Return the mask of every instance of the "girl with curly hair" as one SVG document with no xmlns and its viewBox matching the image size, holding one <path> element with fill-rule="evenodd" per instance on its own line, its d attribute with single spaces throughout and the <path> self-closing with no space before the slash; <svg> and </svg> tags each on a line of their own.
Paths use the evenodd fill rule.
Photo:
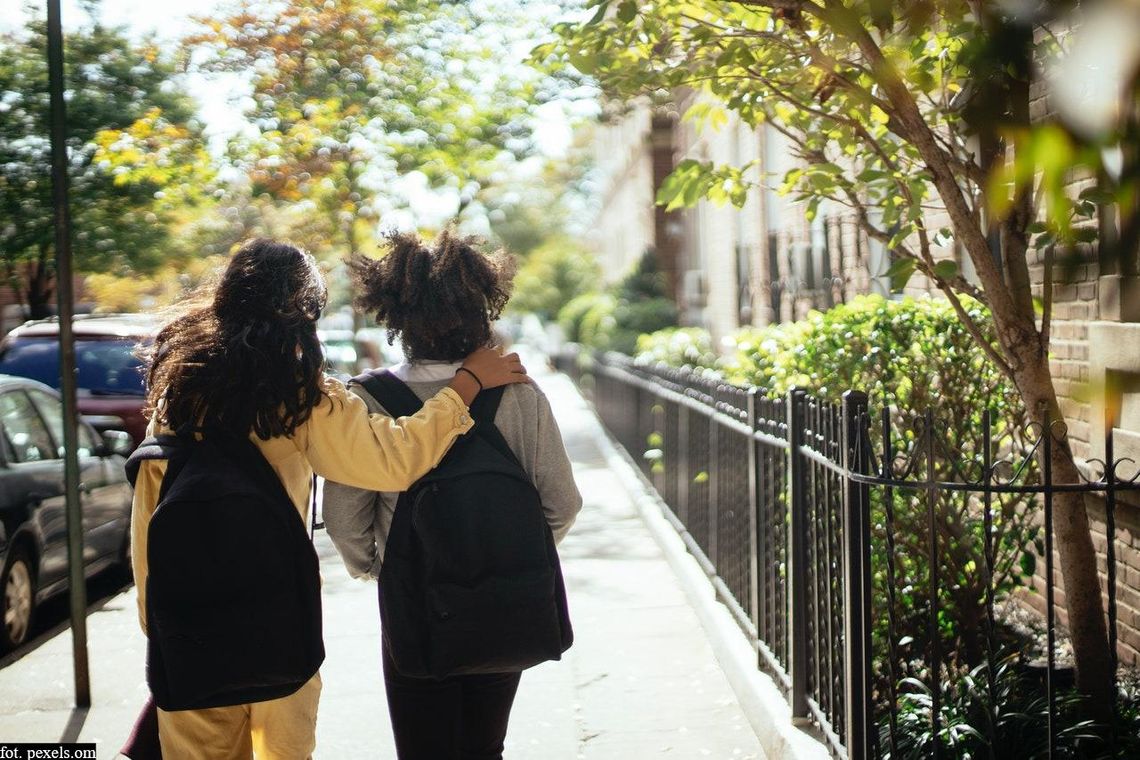
<svg viewBox="0 0 1140 760">
<path fill-rule="evenodd" d="M 390 234 L 387 254 L 379 260 L 357 257 L 348 262 L 359 309 L 388 327 L 389 340 L 400 339 L 407 361 L 389 370 L 421 399 L 430 398 L 460 367 L 462 356 L 493 343 L 493 325 L 510 297 L 514 262 L 504 254 L 485 255 L 477 249 L 475 240 L 443 232 L 430 248 L 411 234 Z M 386 645 L 382 654 L 389 713 L 400 760 L 491 760 L 502 756 L 509 716 L 520 679 L 519 672 L 451 676 L 439 680 L 401 675 Z M 549 401 L 534 382 L 505 388 L 493 422 L 539 492 L 543 510 L 556 542 L 565 536 L 583 503 Z M 362 579 L 378 579 L 399 493 L 397 489 L 366 489 L 329 480 L 324 487 L 325 525 L 350 574 Z M 349 386 L 373 412 L 386 412 L 380 402 L 355 382 Z"/>
<path fill-rule="evenodd" d="M 313 473 L 361 488 L 390 490 L 405 488 L 437 464 L 457 437 L 472 427 L 468 407 L 480 389 L 528 380 L 517 355 L 504 356 L 482 345 L 456 356 L 456 372 L 444 379 L 418 414 L 397 420 L 369 412 L 365 403 L 323 372 L 324 361 L 315 326 L 327 298 L 323 280 L 313 258 L 292 245 L 261 239 L 246 243 L 232 256 L 217 285 L 204 291 L 161 329 L 147 356 L 151 435 L 206 423 L 213 429 L 250 438 L 278 476 L 303 525 L 307 524 Z M 198 710 L 158 711 L 159 738 L 166 760 L 303 760 L 314 750 L 319 673 L 292 695 L 262 702 Z M 148 526 L 159 500 L 166 460 L 142 461 L 136 483 L 132 519 L 132 551 L 140 621 L 146 631 L 147 549 Z"/>
</svg>

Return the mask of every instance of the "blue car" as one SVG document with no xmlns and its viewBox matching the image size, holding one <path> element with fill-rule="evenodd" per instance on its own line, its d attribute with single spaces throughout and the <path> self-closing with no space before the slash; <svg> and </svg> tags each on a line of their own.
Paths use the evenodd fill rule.
<svg viewBox="0 0 1140 760">
<path fill-rule="evenodd" d="M 62 408 L 58 393 L 40 382 L 0 374 L 0 594 L 0 614 L 0 652 L 22 644 L 29 636 L 37 606 L 51 596 L 68 590 L 67 530 L 65 513 Z M 88 577 L 112 567 L 129 569 L 131 490 L 124 475 L 124 458 L 132 446 L 129 434 L 114 430 L 99 434 L 84 422 L 79 427 L 80 494 L 83 526 L 85 572 Z"/>
</svg>

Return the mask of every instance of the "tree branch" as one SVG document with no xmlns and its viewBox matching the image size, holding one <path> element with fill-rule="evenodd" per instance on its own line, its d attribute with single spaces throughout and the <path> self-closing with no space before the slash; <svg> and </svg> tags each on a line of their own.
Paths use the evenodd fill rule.
<svg viewBox="0 0 1140 760">
<path fill-rule="evenodd" d="M 909 142 L 915 147 L 928 169 L 961 241 L 970 256 L 990 302 L 1004 347 L 1029 338 L 1029 332 L 1035 332 L 1032 316 L 1021 313 L 1004 284 L 1002 274 L 990 254 L 989 243 L 980 226 L 974 223 L 974 210 L 964 196 L 947 154 L 939 145 L 902 76 L 861 22 L 856 14 L 839 0 L 825 0 L 826 8 L 811 4 L 811 13 L 855 44 L 874 69 L 878 83 L 897 111 L 899 122 L 907 129 Z"/>
<path fill-rule="evenodd" d="M 1044 266 L 1042 290 L 1042 319 L 1040 332 L 1042 345 L 1045 351 L 1049 350 L 1051 335 L 1051 316 L 1053 304 L 1053 264 L 1055 245 L 1050 245 L 1045 247 L 1044 256 Z"/>
<path fill-rule="evenodd" d="M 952 287 L 940 278 L 934 277 L 935 282 L 946 296 L 955 312 L 969 333 L 1001 372 L 1007 376 L 1010 380 L 1014 380 L 1014 369 L 997 350 L 990 341 L 985 338 L 977 324 L 966 311 L 957 294 Z"/>
<path fill-rule="evenodd" d="M 774 10 L 801 11 L 806 9 L 813 10 L 823 10 L 818 6 L 809 0 L 731 0 L 737 4 L 751 6 L 768 8 Z"/>
</svg>

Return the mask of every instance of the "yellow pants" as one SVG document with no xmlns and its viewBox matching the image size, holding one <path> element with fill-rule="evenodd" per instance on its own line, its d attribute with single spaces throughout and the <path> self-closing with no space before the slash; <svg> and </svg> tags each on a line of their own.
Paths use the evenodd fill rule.
<svg viewBox="0 0 1140 760">
<path fill-rule="evenodd" d="M 321 689 L 319 673 L 292 695 L 278 699 L 242 705 L 206 709 L 169 712 L 158 709 L 159 736 L 164 760 L 308 760 L 314 750 L 318 701 Z"/>
</svg>

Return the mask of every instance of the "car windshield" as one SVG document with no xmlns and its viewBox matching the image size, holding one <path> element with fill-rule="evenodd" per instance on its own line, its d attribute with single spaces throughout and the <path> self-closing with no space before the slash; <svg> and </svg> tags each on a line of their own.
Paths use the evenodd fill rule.
<svg viewBox="0 0 1140 760">
<path fill-rule="evenodd" d="M 136 344 L 133 339 L 76 339 L 75 345 L 79 390 L 94 395 L 127 395 L 140 396 L 145 394 L 142 362 L 133 354 Z M 10 341 L 7 348 L 0 357 L 0 373 L 35 379 L 57 389 L 60 384 L 58 339 L 52 338 L 18 338 Z"/>
</svg>

